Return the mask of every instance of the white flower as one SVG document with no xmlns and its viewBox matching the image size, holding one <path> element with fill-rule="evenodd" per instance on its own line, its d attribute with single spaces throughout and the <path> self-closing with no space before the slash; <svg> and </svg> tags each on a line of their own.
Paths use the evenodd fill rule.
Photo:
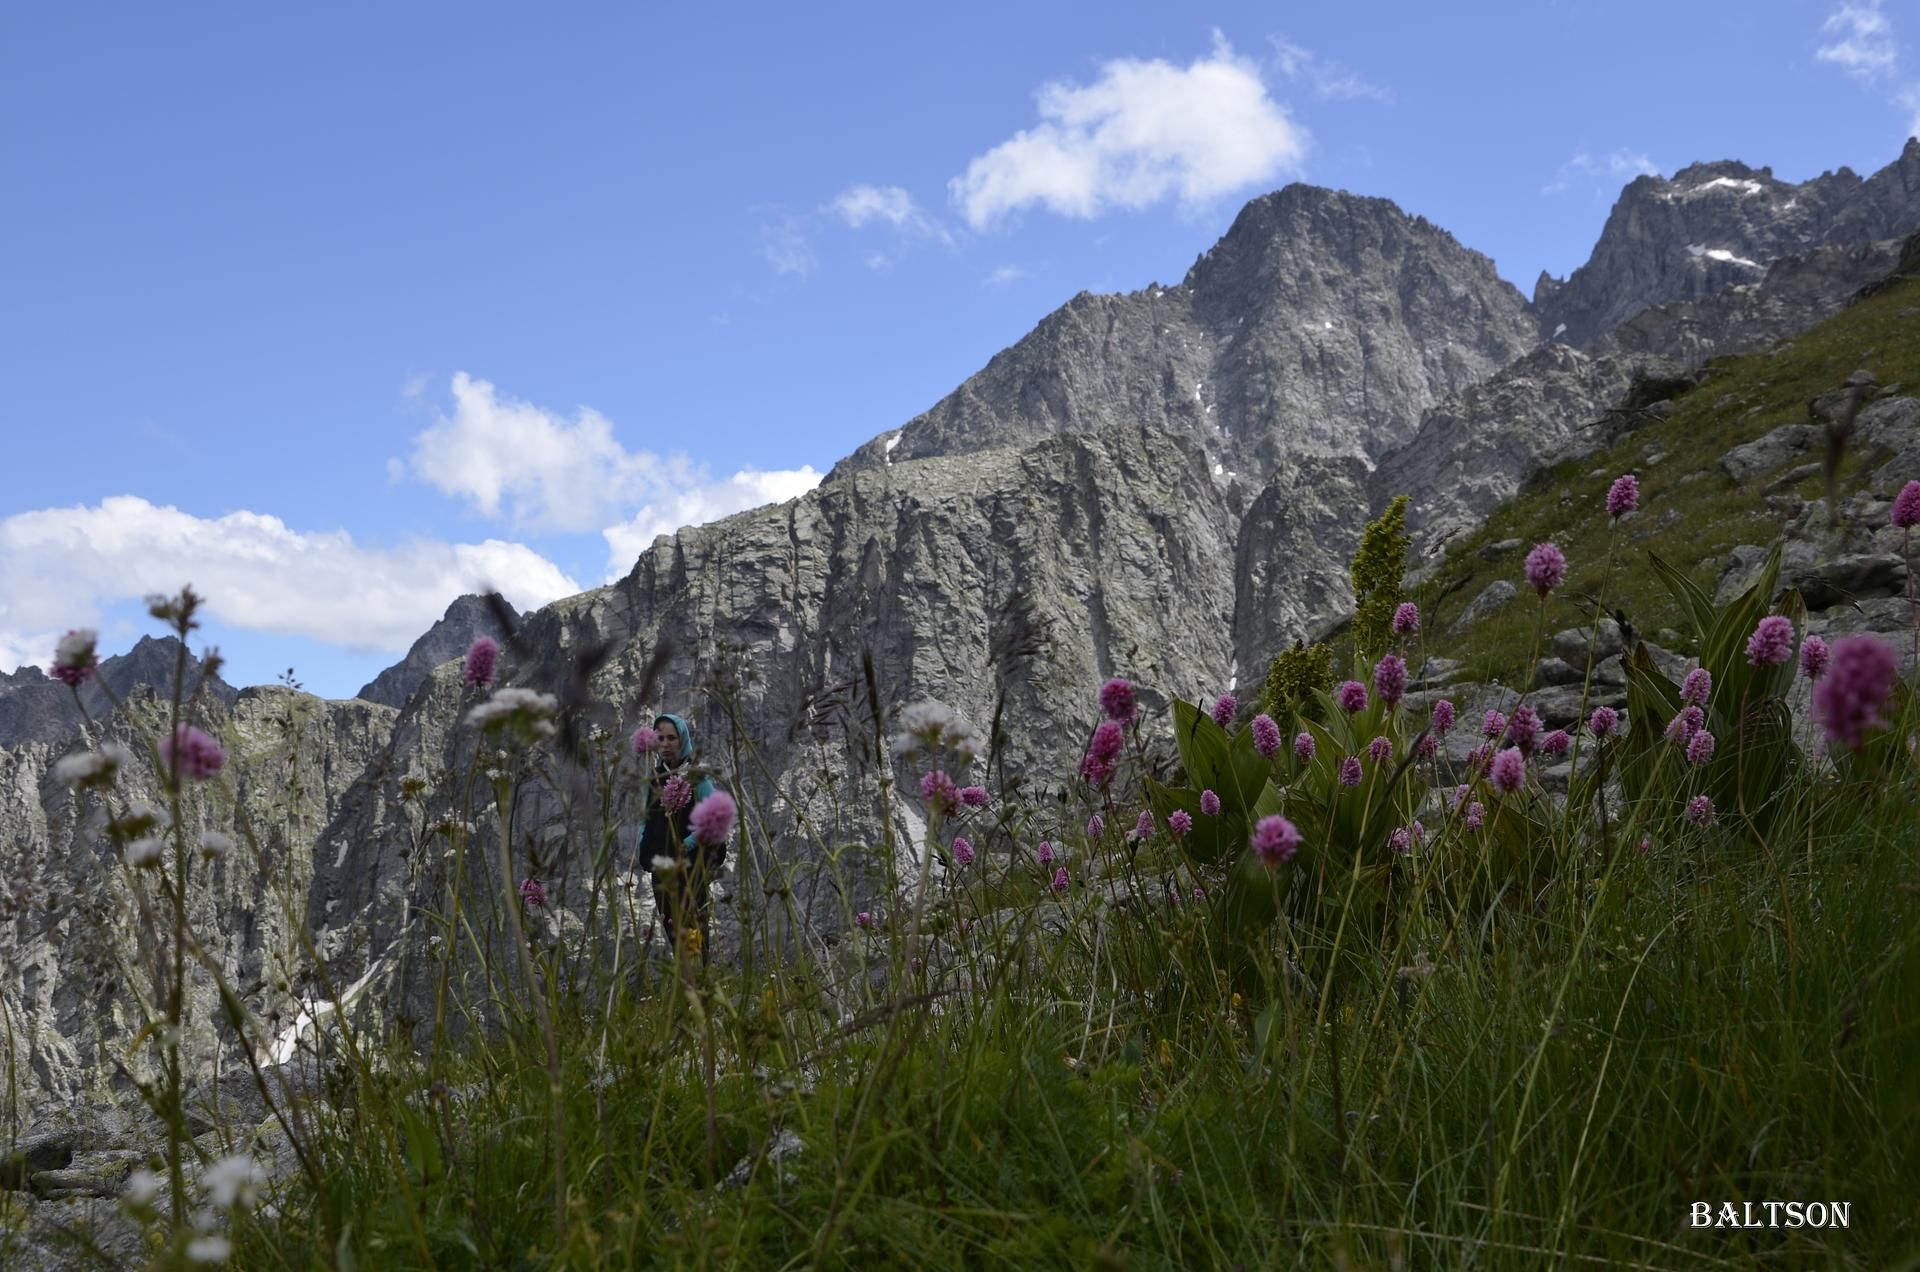
<svg viewBox="0 0 1920 1272">
<path fill-rule="evenodd" d="M 123 1188 L 122 1199 L 129 1207 L 144 1208 L 151 1205 L 157 1198 L 164 1181 L 158 1173 L 143 1168 L 135 1170 L 129 1175 Z"/>
<path fill-rule="evenodd" d="M 269 1182 L 264 1167 L 249 1154 L 234 1154 L 220 1159 L 207 1168 L 200 1181 L 214 1204 L 223 1209 L 232 1209 L 236 1204 L 249 1208 L 257 1201 L 259 1190 Z"/>
<path fill-rule="evenodd" d="M 132 761 L 132 753 L 124 746 L 115 742 L 107 742 L 96 752 L 79 753 L 65 757 L 56 764 L 53 771 L 55 778 L 64 784 L 81 786 L 109 783 L 118 768 Z"/>
<path fill-rule="evenodd" d="M 125 851 L 125 859 L 128 865 L 137 868 L 156 867 L 160 865 L 164 848 L 164 840 L 154 836 L 146 836 L 128 844 Z"/>
<path fill-rule="evenodd" d="M 209 859 L 224 857 L 234 850 L 236 843 L 230 836 L 218 831 L 207 831 L 202 834 L 200 841 L 200 849 L 203 856 Z"/>
<path fill-rule="evenodd" d="M 943 703 L 930 699 L 909 705 L 899 713 L 898 719 L 902 732 L 892 740 L 896 755 L 909 756 L 924 747 L 930 751 L 943 748 L 963 759 L 970 760 L 977 754 L 979 743 L 975 727 Z"/>
<path fill-rule="evenodd" d="M 223 1263 L 231 1256 L 232 1246 L 229 1239 L 220 1235 L 206 1235 L 194 1238 L 186 1247 L 186 1255 L 189 1261 L 197 1263 Z"/>
<path fill-rule="evenodd" d="M 558 712 L 557 698 L 552 694 L 539 692 L 522 687 L 507 687 L 496 690 L 488 700 L 472 708 L 467 715 L 467 722 L 483 728 L 492 728 L 505 723 L 523 724 L 544 735 L 553 731 L 551 720 Z"/>
<path fill-rule="evenodd" d="M 668 872 L 679 868 L 681 863 L 673 858 L 662 856 L 654 856 L 651 861 L 651 867 L 654 872 L 659 873 Z"/>
</svg>

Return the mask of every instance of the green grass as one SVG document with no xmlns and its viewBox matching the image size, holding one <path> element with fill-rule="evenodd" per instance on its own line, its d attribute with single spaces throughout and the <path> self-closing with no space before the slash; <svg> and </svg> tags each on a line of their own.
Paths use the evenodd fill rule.
<svg viewBox="0 0 1920 1272">
<path fill-rule="evenodd" d="M 1568 583 L 1549 603 L 1548 632 L 1592 623 L 1591 603 L 1578 598 L 1598 596 L 1608 557 L 1608 528 L 1600 510 L 1613 475 L 1636 471 L 1641 477 L 1641 512 L 1620 526 L 1621 553 L 1606 599 L 1609 609 L 1619 606 L 1648 637 L 1662 628 L 1684 629 L 1670 595 L 1643 566 L 1646 552 L 1658 553 L 1711 592 L 1732 548 L 1743 543 L 1769 544 L 1780 531 L 1761 491 L 1775 473 L 1736 485 L 1717 465 L 1727 451 L 1785 424 L 1808 423 L 1807 401 L 1839 386 L 1858 368 L 1871 369 L 1883 384 L 1920 392 L 1920 281 L 1907 280 L 1862 301 L 1811 329 L 1777 352 L 1716 359 L 1706 382 L 1677 398 L 1670 418 L 1634 431 L 1610 448 L 1537 474 L 1522 493 L 1497 509 L 1477 532 L 1450 544 L 1446 561 L 1420 592 L 1434 629 L 1443 630 L 1492 581 L 1506 578 L 1525 589 L 1520 570 L 1526 548 L 1545 539 L 1560 544 L 1570 563 Z M 1467 678 L 1512 682 L 1524 676 L 1534 637 L 1535 606 L 1524 596 L 1475 626 Z M 1524 547 L 1490 562 L 1481 557 L 1483 547 L 1511 539 L 1521 539 Z M 1809 500 L 1824 497 L 1824 481 L 1815 475 L 1791 491 Z M 1842 465 L 1843 498 L 1863 458 L 1855 452 Z M 1643 453 L 1651 446 L 1667 455 L 1659 465 L 1647 466 Z M 1682 517 L 1662 527 L 1660 518 L 1671 508 Z M 1818 447 L 1787 466 L 1818 459 Z"/>
</svg>

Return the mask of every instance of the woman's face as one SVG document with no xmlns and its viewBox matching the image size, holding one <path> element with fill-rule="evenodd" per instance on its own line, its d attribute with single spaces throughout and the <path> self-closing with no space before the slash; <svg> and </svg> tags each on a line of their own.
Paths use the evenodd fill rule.
<svg viewBox="0 0 1920 1272">
<path fill-rule="evenodd" d="M 681 747 L 681 740 L 676 728 L 671 721 L 663 721 L 657 727 L 657 731 L 662 755 L 668 762 L 677 762 L 680 757 Z"/>
</svg>

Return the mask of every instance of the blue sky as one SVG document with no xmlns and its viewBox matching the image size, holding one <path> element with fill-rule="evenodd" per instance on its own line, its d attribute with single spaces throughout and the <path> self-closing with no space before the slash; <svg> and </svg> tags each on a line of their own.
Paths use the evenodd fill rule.
<svg viewBox="0 0 1920 1272">
<path fill-rule="evenodd" d="M 1391 198 L 1488 254 L 1521 289 L 1583 261 L 1623 181 L 1702 159 L 1738 158 L 1795 181 L 1844 164 L 1866 174 L 1892 160 L 1920 119 L 1920 1 L 1690 4 L 1519 1 L 1475 6 L 1327 4 L 788 6 L 694 12 L 621 5 L 8 6 L 0 14 L 0 341 L 7 481 L 0 490 L 0 669 L 46 660 L 61 629 L 93 624 L 113 652 L 150 628 L 137 598 L 190 579 L 212 602 L 209 629 L 237 683 L 265 682 L 290 664 L 313 690 L 346 696 L 392 659 L 460 592 L 490 579 L 524 607 L 618 576 L 656 532 L 797 492 L 854 447 L 923 411 L 1072 294 L 1176 282 L 1249 197 L 1296 179 Z"/>
</svg>

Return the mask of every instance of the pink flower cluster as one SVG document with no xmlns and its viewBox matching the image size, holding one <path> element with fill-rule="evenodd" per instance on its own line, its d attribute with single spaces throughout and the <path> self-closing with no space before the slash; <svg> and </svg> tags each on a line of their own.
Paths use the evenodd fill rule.
<svg viewBox="0 0 1920 1272">
<path fill-rule="evenodd" d="M 1231 693 L 1220 695 L 1215 701 L 1212 708 L 1212 719 L 1223 728 L 1230 727 L 1238 712 L 1237 700 Z"/>
<path fill-rule="evenodd" d="M 1905 484 L 1893 502 L 1889 520 L 1894 527 L 1909 530 L 1920 527 L 1920 480 L 1913 480 Z"/>
<path fill-rule="evenodd" d="M 1105 720 L 1096 728 L 1081 766 L 1081 775 L 1095 786 L 1104 788 L 1111 780 L 1116 769 L 1117 761 L 1125 745 L 1123 727 L 1115 720 Z"/>
<path fill-rule="evenodd" d="M 1169 815 L 1168 822 L 1170 832 L 1176 840 L 1183 839 L 1192 829 L 1193 821 L 1190 814 L 1182 809 L 1175 811 Z"/>
<path fill-rule="evenodd" d="M 1781 615 L 1770 615 L 1760 620 L 1747 644 L 1747 660 L 1750 666 L 1779 666 L 1789 661 L 1793 654 L 1794 630 L 1791 621 Z"/>
<path fill-rule="evenodd" d="M 1530 756 L 1535 748 L 1542 722 L 1536 710 L 1529 704 L 1523 703 L 1516 708 L 1507 725 L 1506 737 L 1511 744 L 1518 747 L 1523 756 Z"/>
<path fill-rule="evenodd" d="M 1123 678 L 1115 677 L 1105 682 L 1099 693 L 1099 703 L 1107 719 L 1124 723 L 1132 722 L 1137 710 L 1135 690 L 1131 682 Z"/>
<path fill-rule="evenodd" d="M 1296 735 L 1293 749 L 1297 761 L 1302 764 L 1310 763 L 1313 759 L 1317 749 L 1315 739 L 1311 733 L 1303 730 Z"/>
<path fill-rule="evenodd" d="M 1595 709 L 1591 716 L 1588 724 L 1589 730 L 1596 738 L 1605 738 L 1617 733 L 1619 726 L 1619 717 L 1617 711 L 1610 707 L 1602 706 Z"/>
<path fill-rule="evenodd" d="M 952 845 L 952 856 L 957 866 L 964 867 L 970 865 L 974 859 L 975 853 L 970 841 L 963 837 L 956 836 Z"/>
<path fill-rule="evenodd" d="M 1364 685 L 1354 680 L 1349 680 L 1342 683 L 1336 692 L 1336 697 L 1340 708 L 1350 714 L 1357 714 L 1367 707 L 1367 691 Z"/>
<path fill-rule="evenodd" d="M 1813 714 L 1823 727 L 1830 742 L 1857 751 L 1865 746 L 1870 734 L 1887 726 L 1883 713 L 1890 702 L 1898 676 L 1897 660 L 1890 646 L 1871 636 L 1848 636 L 1835 641 L 1831 648 L 1831 664 L 1826 676 L 1816 684 L 1813 696 Z"/>
<path fill-rule="evenodd" d="M 1368 756 L 1370 760 L 1376 767 L 1384 765 L 1391 760 L 1393 752 L 1393 745 L 1391 739 L 1385 735 L 1376 735 L 1368 744 Z"/>
<path fill-rule="evenodd" d="M 1456 716 L 1455 706 L 1450 700 L 1442 699 L 1434 702 L 1431 709 L 1431 721 L 1434 734 L 1444 736 L 1454 727 Z"/>
<path fill-rule="evenodd" d="M 92 629 L 75 629 L 67 631 L 57 643 L 50 675 L 63 683 L 75 688 L 94 675 L 98 665 L 96 646 L 98 633 Z"/>
<path fill-rule="evenodd" d="M 1261 818 L 1255 828 L 1252 840 L 1253 851 L 1267 866 L 1276 866 L 1284 863 L 1294 856 L 1301 842 L 1301 836 L 1293 824 L 1286 818 L 1276 814 Z"/>
<path fill-rule="evenodd" d="M 1689 704 L 1673 717 L 1666 729 L 1665 736 L 1668 740 L 1684 746 L 1704 727 L 1705 717 L 1701 706 Z"/>
<path fill-rule="evenodd" d="M 1525 576 L 1529 584 L 1543 597 L 1562 584 L 1565 578 L 1567 563 L 1563 553 L 1556 545 L 1550 542 L 1545 542 L 1535 545 L 1525 560 Z"/>
<path fill-rule="evenodd" d="M 920 783 L 920 792 L 923 800 L 930 809 L 947 817 L 957 811 L 959 800 L 958 789 L 952 778 L 943 770 L 935 769 L 922 776 Z"/>
<path fill-rule="evenodd" d="M 1200 807 L 1203 814 L 1210 817 L 1220 815 L 1221 803 L 1217 795 L 1211 788 L 1203 789 L 1200 798 Z"/>
<path fill-rule="evenodd" d="M 637 756 L 644 756 L 659 747 L 659 736 L 657 731 L 650 726 L 642 725 L 632 735 L 631 742 L 633 753 Z"/>
<path fill-rule="evenodd" d="M 1404 637 L 1417 633 L 1420 625 L 1420 615 L 1417 605 L 1411 602 L 1402 602 L 1396 607 L 1391 623 L 1391 628 L 1394 634 Z"/>
<path fill-rule="evenodd" d="M 685 808 L 692 800 L 692 787 L 683 775 L 675 774 L 667 780 L 661 791 L 660 798 L 662 806 L 670 813 L 676 813 Z"/>
<path fill-rule="evenodd" d="M 160 747 L 162 762 L 172 771 L 177 771 L 179 776 L 201 781 L 211 779 L 223 766 L 226 756 L 221 747 L 207 734 L 194 726 L 182 724 L 169 737 L 162 740 Z"/>
<path fill-rule="evenodd" d="M 549 899 L 543 882 L 536 878 L 528 877 L 522 881 L 519 890 L 524 904 L 533 908 L 546 908 Z"/>
<path fill-rule="evenodd" d="M 689 823 L 697 842 L 706 845 L 720 845 L 726 843 L 733 830 L 738 810 L 734 799 L 724 791 L 716 790 L 696 806 L 690 816 Z"/>
<path fill-rule="evenodd" d="M 1802 643 L 1800 657 L 1800 666 L 1802 672 L 1809 681 L 1818 681 L 1825 673 L 1830 661 L 1831 653 L 1828 644 L 1819 636 L 1810 635 Z"/>
<path fill-rule="evenodd" d="M 965 807 L 974 809 L 985 808 L 989 801 L 989 793 L 982 787 L 975 784 L 958 789 L 958 802 Z"/>
<path fill-rule="evenodd" d="M 1278 751 L 1283 741 L 1278 724 L 1268 715 L 1263 713 L 1255 716 L 1252 725 L 1252 735 L 1256 750 L 1263 757 L 1271 758 Z"/>
<path fill-rule="evenodd" d="M 1041 840 L 1037 850 L 1037 860 L 1043 867 L 1053 862 L 1055 855 L 1053 846 L 1049 840 Z"/>
<path fill-rule="evenodd" d="M 1390 710 L 1395 707 L 1407 691 L 1409 680 L 1407 665 L 1400 657 L 1390 654 L 1382 658 L 1376 666 L 1374 673 L 1374 687 L 1377 694 Z"/>
<path fill-rule="evenodd" d="M 497 670 L 498 644 L 492 638 L 483 635 L 475 639 L 469 647 L 463 664 L 462 679 L 467 685 L 484 687 L 493 683 Z"/>
<path fill-rule="evenodd" d="M 1341 786 L 1356 787 L 1361 784 L 1363 773 L 1362 763 L 1358 755 L 1349 755 L 1342 760 L 1338 772 L 1338 781 Z"/>
<path fill-rule="evenodd" d="M 1616 478 L 1609 488 L 1606 500 L 1606 507 L 1609 518 L 1616 520 L 1638 509 L 1639 488 L 1636 476 L 1628 474 Z"/>
<path fill-rule="evenodd" d="M 1709 796 L 1702 794 L 1691 798 L 1686 807 L 1686 818 L 1695 825 L 1704 828 L 1712 825 L 1716 819 L 1715 805 Z"/>
<path fill-rule="evenodd" d="M 1494 757 L 1491 768 L 1491 780 L 1496 790 L 1505 796 L 1518 792 L 1524 783 L 1526 767 L 1524 755 L 1516 746 L 1501 751 Z"/>
<path fill-rule="evenodd" d="M 1712 675 L 1705 667 L 1698 667 L 1690 670 L 1684 679 L 1680 695 L 1682 702 L 1704 707 L 1710 698 L 1712 683 Z"/>
<path fill-rule="evenodd" d="M 1716 741 L 1712 733 L 1703 728 L 1693 734 L 1687 743 L 1686 754 L 1688 763 L 1696 767 L 1704 766 L 1712 759 L 1716 746 Z"/>
</svg>

